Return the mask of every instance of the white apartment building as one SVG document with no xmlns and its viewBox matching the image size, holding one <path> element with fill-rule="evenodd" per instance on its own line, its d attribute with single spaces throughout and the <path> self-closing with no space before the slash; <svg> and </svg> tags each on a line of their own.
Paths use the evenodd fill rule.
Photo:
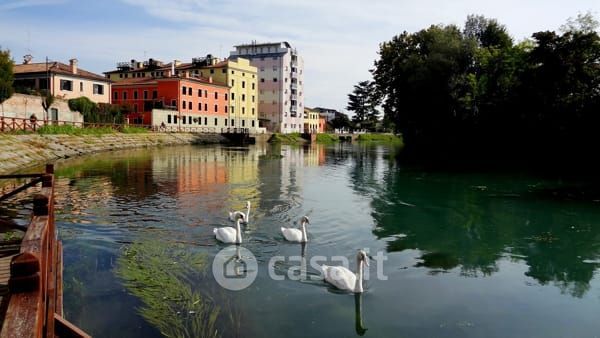
<svg viewBox="0 0 600 338">
<path fill-rule="evenodd" d="M 303 132 L 304 99 L 303 86 L 303 71 L 304 67 L 303 60 L 288 42 L 260 43 L 254 43 L 235 46 L 236 50 L 230 53 L 230 59 L 242 58 L 249 59 L 252 66 L 258 67 L 258 109 L 261 126 L 266 127 L 269 131 L 282 133 Z"/>
</svg>

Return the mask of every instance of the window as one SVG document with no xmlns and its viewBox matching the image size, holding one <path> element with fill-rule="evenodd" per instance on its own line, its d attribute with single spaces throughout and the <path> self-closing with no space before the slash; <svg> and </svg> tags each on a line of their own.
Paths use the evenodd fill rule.
<svg viewBox="0 0 600 338">
<path fill-rule="evenodd" d="M 204 90 L 204 97 L 208 98 L 208 91 L 206 90 Z"/>
<path fill-rule="evenodd" d="M 204 110 L 207 111 L 208 111 L 208 106 L 205 102 L 204 106 Z"/>
<path fill-rule="evenodd" d="M 255 97 L 256 96 L 252 95 L 252 100 L 253 104 L 255 101 Z"/>
<path fill-rule="evenodd" d="M 182 95 L 186 95 L 187 91 L 186 87 L 184 85 L 182 88 Z"/>
<path fill-rule="evenodd" d="M 172 119 L 170 114 L 168 115 L 167 116 L 167 123 L 171 124 L 172 123 Z"/>
<path fill-rule="evenodd" d="M 186 124 L 186 116 L 182 116 L 182 123 L 185 124 Z M 184 103 L 185 105 L 185 100 Z"/>
<path fill-rule="evenodd" d="M 188 95 L 191 96 L 192 96 L 192 89 L 190 86 L 188 89 Z"/>
<path fill-rule="evenodd" d="M 210 69 L 210 74 L 214 74 L 214 69 Z"/>
<path fill-rule="evenodd" d="M 245 88 L 245 81 L 242 81 L 242 88 Z"/>
<path fill-rule="evenodd" d="M 227 104 L 224 108 L 226 114 L 228 112 L 228 108 Z"/>
<path fill-rule="evenodd" d="M 232 69 L 231 74 L 235 74 L 235 71 L 233 70 Z"/>
<path fill-rule="evenodd" d="M 279 80 L 277 78 L 273 78 L 273 82 L 277 82 Z"/>
<path fill-rule="evenodd" d="M 252 90 L 256 89 L 255 88 L 255 84 L 253 81 L 251 88 L 252 86 Z"/>
<path fill-rule="evenodd" d="M 231 106 L 231 114 L 234 114 L 234 106 Z"/>
<path fill-rule="evenodd" d="M 214 112 L 218 112 L 218 105 L 214 105 Z"/>
<path fill-rule="evenodd" d="M 201 125 L 202 125 L 202 117 L 199 117 L 198 120 L 198 124 Z"/>
<path fill-rule="evenodd" d="M 263 79 L 262 77 L 260 80 L 261 83 L 264 83 L 265 81 L 264 77 Z"/>
<path fill-rule="evenodd" d="M 198 97 L 202 97 L 202 90 L 200 89 L 198 89 Z"/>
<path fill-rule="evenodd" d="M 224 96 L 225 101 L 229 100 L 228 99 L 228 95 L 226 92 Z"/>
<path fill-rule="evenodd" d="M 206 116 L 204 119 L 204 124 L 207 125 L 208 125 L 207 118 Z"/>
<path fill-rule="evenodd" d="M 128 75 L 126 72 L 125 77 L 126 78 L 128 78 L 129 73 Z"/>
<path fill-rule="evenodd" d="M 245 73 L 242 73 L 242 76 L 245 77 Z"/>
<path fill-rule="evenodd" d="M 84 91 L 83 90 L 83 82 L 80 82 L 80 92 Z"/>
<path fill-rule="evenodd" d="M 235 85 L 235 81 L 233 78 L 231 81 L 231 86 L 233 87 Z"/>
<path fill-rule="evenodd" d="M 198 103 L 198 110 L 201 111 L 202 111 L 202 103 Z"/>
<path fill-rule="evenodd" d="M 227 72 L 227 71 L 224 67 L 222 70 L 223 75 L 224 74 L 228 73 Z"/>
<path fill-rule="evenodd" d="M 183 109 L 186 109 L 186 101 L 183 101 L 182 106 Z"/>
<path fill-rule="evenodd" d="M 245 114 L 245 107 L 242 107 L 242 114 Z"/>
<path fill-rule="evenodd" d="M 119 74 L 119 77 L 122 78 L 123 78 L 123 74 Z"/>
<path fill-rule="evenodd" d="M 116 92 L 113 92 L 113 98 L 114 100 L 118 100 L 118 92 L 114 91 Z"/>
<path fill-rule="evenodd" d="M 174 116 L 174 123 L 177 124 L 178 122 L 178 116 L 174 115 L 173 118 Z"/>
<path fill-rule="evenodd" d="M 214 125 L 217 126 L 218 124 L 218 118 L 214 118 Z"/>
<path fill-rule="evenodd" d="M 251 126 L 254 127 L 255 127 L 255 120 L 252 120 L 251 122 Z"/>
<path fill-rule="evenodd" d="M 171 106 L 176 107 L 177 107 L 177 101 L 176 100 L 172 100 L 171 102 Z"/>
<path fill-rule="evenodd" d="M 152 98 L 155 99 L 157 99 L 158 93 L 155 89 L 152 94 Z"/>
<path fill-rule="evenodd" d="M 143 99 L 146 100 L 148 99 L 148 92 L 149 91 L 145 90 L 143 92 Z"/>
<path fill-rule="evenodd" d="M 60 89 L 64 91 L 72 91 L 72 81 L 68 80 L 60 80 Z"/>
<path fill-rule="evenodd" d="M 233 118 L 231 121 L 231 126 L 234 127 L 235 125 L 235 121 Z"/>
<path fill-rule="evenodd" d="M 245 101 L 245 94 L 242 94 L 242 101 Z"/>
<path fill-rule="evenodd" d="M 122 97 L 123 100 L 127 100 L 127 93 L 128 92 L 124 91 L 123 90 Z"/>
<path fill-rule="evenodd" d="M 226 127 L 228 124 L 228 119 L 226 119 L 224 121 Z"/>
<path fill-rule="evenodd" d="M 136 100 L 138 99 L 138 92 L 136 89 L 133 93 L 133 99 Z"/>
<path fill-rule="evenodd" d="M 188 116 L 188 123 L 191 124 L 192 124 L 192 116 Z"/>
<path fill-rule="evenodd" d="M 190 100 L 188 103 L 188 109 L 192 110 L 193 108 L 192 102 Z"/>
<path fill-rule="evenodd" d="M 242 120 L 242 127 L 245 127 L 245 120 Z"/>
<path fill-rule="evenodd" d="M 252 108 L 252 115 L 255 115 L 255 108 Z"/>
<path fill-rule="evenodd" d="M 218 99 L 218 92 L 215 91 L 214 96 L 215 99 Z"/>
<path fill-rule="evenodd" d="M 235 93 L 231 93 L 231 99 L 232 101 L 235 100 Z"/>
</svg>

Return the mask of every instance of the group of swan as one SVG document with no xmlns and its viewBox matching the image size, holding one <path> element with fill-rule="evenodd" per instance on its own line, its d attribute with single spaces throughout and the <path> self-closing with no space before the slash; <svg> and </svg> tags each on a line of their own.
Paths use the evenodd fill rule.
<svg viewBox="0 0 600 338">
<path fill-rule="evenodd" d="M 362 282 L 364 265 L 369 266 L 369 258 L 367 254 L 364 250 L 358 250 L 357 258 L 357 272 L 355 273 L 348 269 L 342 266 L 332 266 L 322 265 L 321 268 L 325 281 L 339 289 L 356 293 L 363 293 L 363 287 Z M 230 226 L 212 229 L 216 239 L 224 243 L 237 244 L 242 244 L 241 223 L 248 224 L 251 204 L 248 200 L 246 213 L 239 211 L 229 212 L 229 219 L 236 222 L 235 228 Z M 306 225 L 311 223 L 306 215 L 301 218 L 301 224 L 299 229 L 295 228 L 291 228 L 281 227 L 281 233 L 286 240 L 291 242 L 304 243 L 308 241 L 306 229 Z"/>
</svg>

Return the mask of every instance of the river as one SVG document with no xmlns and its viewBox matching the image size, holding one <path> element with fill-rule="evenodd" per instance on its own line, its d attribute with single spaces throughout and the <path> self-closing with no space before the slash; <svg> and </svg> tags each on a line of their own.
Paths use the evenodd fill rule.
<svg viewBox="0 0 600 338">
<path fill-rule="evenodd" d="M 64 305 L 66 318 L 96 337 L 222 336 L 227 337 L 522 337 L 600 337 L 600 201 L 570 200 L 552 192 L 575 183 L 520 173 L 472 173 L 425 172 L 404 167 L 396 162 L 394 147 L 340 144 L 305 147 L 279 146 L 253 146 L 245 148 L 187 146 L 112 152 L 58 162 L 57 167 L 57 224 L 64 247 Z M 215 280 L 211 268 L 214 256 L 229 245 L 216 243 L 212 228 L 231 225 L 227 211 L 244 208 L 246 201 L 251 201 L 250 223 L 242 227 L 243 247 L 251 252 L 258 266 L 256 281 L 241 291 L 224 290 Z M 304 258 L 346 256 L 353 271 L 358 248 L 387 259 L 371 262 L 364 293 L 359 296 L 334 290 L 323 281 L 314 267 L 291 259 L 304 253 Z M 307 247 L 283 241 L 280 226 L 297 226 L 302 215 L 310 218 Z M 299 270 L 307 273 L 296 279 Z"/>
</svg>

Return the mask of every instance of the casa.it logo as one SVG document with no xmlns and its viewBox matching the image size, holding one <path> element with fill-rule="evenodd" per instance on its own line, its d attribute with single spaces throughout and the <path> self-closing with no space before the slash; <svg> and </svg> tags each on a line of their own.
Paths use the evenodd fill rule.
<svg viewBox="0 0 600 338">
<path fill-rule="evenodd" d="M 218 284 L 227 290 L 238 291 L 246 288 L 252 284 L 256 278 L 258 273 L 258 264 L 256 259 L 252 252 L 245 248 L 235 245 L 233 245 L 220 250 L 213 260 L 212 269 L 213 275 Z"/>
</svg>

